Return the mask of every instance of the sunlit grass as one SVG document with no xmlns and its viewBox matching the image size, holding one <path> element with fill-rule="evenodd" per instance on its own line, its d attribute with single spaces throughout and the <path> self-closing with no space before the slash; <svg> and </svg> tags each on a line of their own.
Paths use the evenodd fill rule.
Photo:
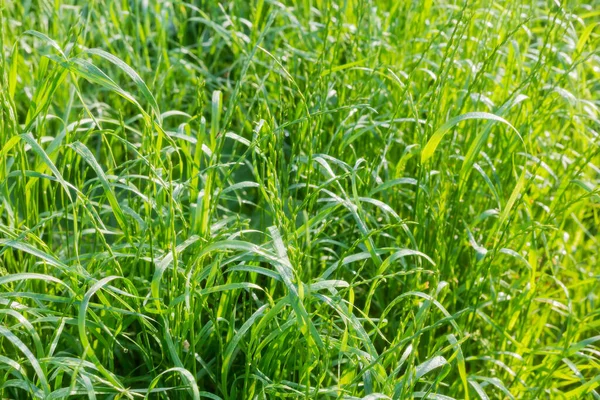
<svg viewBox="0 0 600 400">
<path fill-rule="evenodd" d="M 600 137 L 600 2 L 464 2 L 347 0 L 235 1 L 0 1 L 2 58 L 0 64 L 0 399 L 242 398 L 441 399 L 600 398 Z"/>
</svg>

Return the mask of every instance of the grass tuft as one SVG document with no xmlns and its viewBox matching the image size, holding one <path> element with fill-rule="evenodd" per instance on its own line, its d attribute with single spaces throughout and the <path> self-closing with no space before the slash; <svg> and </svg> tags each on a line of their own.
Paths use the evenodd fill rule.
<svg viewBox="0 0 600 400">
<path fill-rule="evenodd" d="M 600 399 L 600 6 L 599 1 L 377 1 L 373 0 L 139 1 L 0 1 L 0 399 L 138 399 L 253 399 L 288 398 L 379 399 Z"/>
</svg>

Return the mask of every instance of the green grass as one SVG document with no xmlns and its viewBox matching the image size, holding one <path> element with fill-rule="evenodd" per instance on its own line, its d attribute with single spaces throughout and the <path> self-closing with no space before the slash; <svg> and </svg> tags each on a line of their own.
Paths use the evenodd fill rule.
<svg viewBox="0 0 600 400">
<path fill-rule="evenodd" d="M 600 399 L 600 1 L 433 1 L 315 0 L 150 1 L 0 0 L 1 32 L 0 97 L 0 398 L 179 399 L 268 399 L 283 398 L 382 399 Z"/>
</svg>

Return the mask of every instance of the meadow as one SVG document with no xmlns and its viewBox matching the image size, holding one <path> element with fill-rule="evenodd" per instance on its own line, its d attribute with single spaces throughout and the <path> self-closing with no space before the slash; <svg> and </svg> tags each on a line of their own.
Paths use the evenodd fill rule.
<svg viewBox="0 0 600 400">
<path fill-rule="evenodd" d="M 497 1 L 479 0 L 197 0 L 0 0 L 0 399 L 451 399 L 600 399 L 600 1 L 532 0 Z"/>
</svg>

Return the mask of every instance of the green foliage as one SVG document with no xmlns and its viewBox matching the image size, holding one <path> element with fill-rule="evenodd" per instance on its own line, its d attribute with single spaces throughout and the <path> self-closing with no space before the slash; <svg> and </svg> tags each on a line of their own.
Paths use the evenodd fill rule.
<svg viewBox="0 0 600 400">
<path fill-rule="evenodd" d="M 338 399 L 443 399 L 600 398 L 600 5 L 599 1 L 488 1 L 294 0 L 284 1 L 0 0 L 0 398 L 181 399 L 333 398 Z"/>
</svg>

